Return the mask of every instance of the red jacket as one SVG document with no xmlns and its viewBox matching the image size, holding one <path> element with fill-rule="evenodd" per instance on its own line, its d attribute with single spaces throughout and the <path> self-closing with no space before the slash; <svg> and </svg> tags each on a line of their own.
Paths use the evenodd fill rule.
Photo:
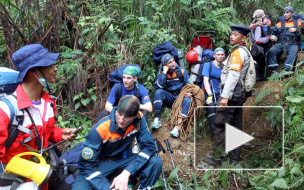
<svg viewBox="0 0 304 190">
<path fill-rule="evenodd" d="M 17 97 L 17 104 L 19 109 L 27 108 L 35 122 L 39 134 L 43 144 L 43 148 L 48 148 L 48 142 L 51 141 L 56 143 L 62 140 L 62 129 L 55 126 L 55 117 L 56 109 L 54 100 L 50 98 L 50 96 L 43 90 L 40 105 L 34 105 L 29 99 L 25 93 L 21 85 L 19 85 L 14 93 Z M 21 141 L 27 138 L 30 134 L 24 134 L 24 135 L 20 132 L 10 147 L 6 150 L 4 144 L 8 136 L 8 126 L 11 118 L 7 115 L 11 113 L 10 112 L 8 106 L 4 102 L 0 101 L 0 161 L 5 164 L 9 162 L 12 157 L 22 152 L 29 152 L 28 148 L 22 145 L 17 141 L 19 140 Z M 23 127 L 31 129 L 34 138 L 27 143 L 30 147 L 37 150 L 36 138 L 34 134 L 34 126 L 29 117 L 26 111 L 24 111 L 24 118 Z M 55 105 L 52 108 L 51 104 Z"/>
</svg>

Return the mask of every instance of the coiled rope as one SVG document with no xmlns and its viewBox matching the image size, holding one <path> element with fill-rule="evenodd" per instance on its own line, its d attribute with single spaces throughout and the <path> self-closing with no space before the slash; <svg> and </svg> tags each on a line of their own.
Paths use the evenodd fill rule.
<svg viewBox="0 0 304 190">
<path fill-rule="evenodd" d="M 198 106 L 203 106 L 204 102 L 205 102 L 204 95 L 204 94 L 200 87 L 191 83 L 188 83 L 182 88 L 180 93 L 178 97 L 174 102 L 172 108 L 171 114 L 170 115 L 171 119 L 168 124 L 168 127 L 172 130 L 175 126 L 179 126 L 180 130 L 180 138 L 181 140 L 185 140 L 191 136 L 192 131 L 194 127 L 194 109 Z M 182 117 L 181 113 L 182 109 L 182 105 L 185 94 L 190 92 L 192 95 L 188 113 L 186 117 Z M 197 117 L 202 113 L 202 109 L 197 109 L 195 112 Z"/>
</svg>

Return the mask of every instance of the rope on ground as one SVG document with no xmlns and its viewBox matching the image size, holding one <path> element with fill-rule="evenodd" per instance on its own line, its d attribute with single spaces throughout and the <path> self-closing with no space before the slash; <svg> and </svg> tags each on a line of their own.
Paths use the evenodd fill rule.
<svg viewBox="0 0 304 190">
<path fill-rule="evenodd" d="M 180 93 L 178 97 L 174 102 L 172 108 L 170 116 L 171 120 L 169 121 L 168 126 L 172 130 L 175 126 L 179 126 L 180 130 L 180 138 L 181 140 L 185 140 L 191 136 L 192 131 L 194 127 L 194 109 L 198 106 L 203 106 L 205 100 L 204 98 L 204 94 L 200 87 L 191 83 L 188 83 L 182 88 Z M 185 94 L 190 92 L 192 95 L 188 113 L 186 117 L 182 117 L 181 113 L 182 109 L 182 105 Z M 197 109 L 195 113 L 197 118 L 202 113 L 202 109 Z"/>
</svg>

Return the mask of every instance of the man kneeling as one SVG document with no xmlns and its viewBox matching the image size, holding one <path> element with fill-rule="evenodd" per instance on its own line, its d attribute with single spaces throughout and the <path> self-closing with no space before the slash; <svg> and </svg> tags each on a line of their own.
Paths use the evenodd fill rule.
<svg viewBox="0 0 304 190">
<path fill-rule="evenodd" d="M 102 119 L 93 127 L 84 143 L 84 147 L 81 154 L 78 165 L 80 172 L 72 188 L 81 190 L 86 189 L 117 189 L 121 190 L 130 189 L 127 187 L 130 179 L 140 177 L 140 185 L 138 189 L 150 189 L 158 179 L 161 171 L 162 163 L 161 158 L 154 155 L 156 151 L 152 135 L 150 133 L 147 128 L 147 125 L 142 113 L 138 112 L 140 104 L 139 99 L 132 95 L 126 95 L 120 99 L 118 106 L 113 108 L 110 115 Z M 137 141 L 141 149 L 139 153 L 128 156 L 131 144 L 136 137 Z M 112 183 L 109 182 L 113 179 Z"/>
</svg>

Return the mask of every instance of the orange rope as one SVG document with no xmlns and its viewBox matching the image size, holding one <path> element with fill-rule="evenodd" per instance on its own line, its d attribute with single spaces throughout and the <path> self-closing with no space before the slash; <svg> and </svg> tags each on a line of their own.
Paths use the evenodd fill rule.
<svg viewBox="0 0 304 190">
<path fill-rule="evenodd" d="M 180 130 L 180 136 L 181 140 L 185 140 L 190 137 L 193 129 L 194 119 L 194 109 L 198 106 L 203 106 L 205 100 L 204 98 L 204 94 L 200 87 L 191 83 L 187 83 L 182 89 L 178 97 L 174 102 L 172 108 L 172 110 L 170 116 L 171 119 L 168 124 L 168 127 L 172 129 L 176 126 L 179 126 Z M 182 117 L 181 114 L 183 100 L 185 96 L 185 94 L 190 92 L 192 95 L 188 113 L 186 117 Z M 202 109 L 198 109 L 197 111 L 196 109 L 196 116 L 198 116 L 202 113 Z"/>
</svg>

